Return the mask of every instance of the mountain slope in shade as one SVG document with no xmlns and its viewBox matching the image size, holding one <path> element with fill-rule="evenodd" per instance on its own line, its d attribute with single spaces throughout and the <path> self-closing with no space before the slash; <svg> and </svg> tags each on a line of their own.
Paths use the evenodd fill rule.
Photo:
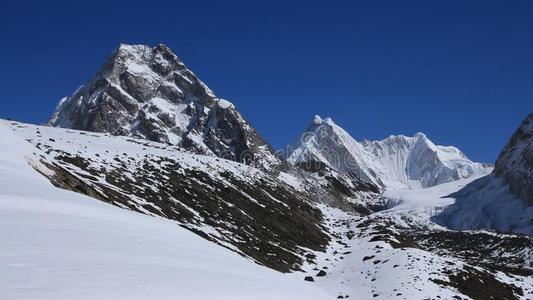
<svg viewBox="0 0 533 300">
<path fill-rule="evenodd" d="M 391 136 L 381 141 L 366 141 L 358 142 L 343 129 L 328 118 L 324 120 L 317 115 L 311 125 L 297 141 L 290 145 L 287 154 L 288 161 L 294 165 L 311 164 L 324 164 L 341 172 L 353 174 L 367 181 L 387 189 L 410 189 L 428 187 L 459 179 L 490 172 L 491 166 L 473 162 L 455 147 L 434 145 L 424 134 L 418 133 L 413 137 L 401 136 Z"/>
<path fill-rule="evenodd" d="M 434 217 L 434 221 L 450 228 L 460 230 L 471 229 L 491 229 L 504 232 L 513 232 L 533 235 L 533 114 L 529 114 L 519 127 L 503 150 L 498 159 L 493 173 L 471 183 L 454 193 L 447 196 L 456 200 L 452 205 L 447 207 L 439 214 Z"/>
<path fill-rule="evenodd" d="M 0 224 L 0 266 L 0 298 L 5 299 L 236 299 L 236 295 L 244 299 L 329 299 L 333 298 L 311 284 L 304 282 L 300 276 L 282 274 L 256 264 L 235 253 L 202 238 L 182 228 L 172 221 L 161 218 L 155 218 L 119 208 L 80 194 L 56 188 L 34 168 L 45 174 L 51 174 L 44 165 L 39 163 L 41 152 L 21 138 L 13 135 L 10 129 L 0 122 Z"/>
<path fill-rule="evenodd" d="M 490 174 L 474 181 L 462 188 L 450 194 L 440 196 L 453 200 L 451 205 L 447 206 L 432 218 L 433 221 L 448 228 L 455 230 L 493 230 L 498 232 L 511 233 L 518 233 L 533 236 L 533 206 L 529 206 L 523 201 L 510 191 L 509 186 L 502 178 Z M 428 194 L 427 199 L 431 198 Z"/>
<path fill-rule="evenodd" d="M 275 156 L 270 146 L 241 115 L 231 102 L 217 97 L 168 47 L 161 45 L 154 47 L 122 44 L 101 68 L 87 83 L 76 90 L 71 96 L 61 99 L 53 116 L 49 121 L 49 125 L 59 127 L 137 137 L 184 147 L 201 154 L 213 155 L 250 164 L 256 164 L 264 167 L 281 162 Z"/>
<path fill-rule="evenodd" d="M 524 120 L 500 154 L 495 166 L 494 173 L 497 177 L 503 178 L 505 182 L 509 184 L 510 190 L 516 195 L 530 205 L 533 205 L 533 113 L 530 113 Z"/>
</svg>

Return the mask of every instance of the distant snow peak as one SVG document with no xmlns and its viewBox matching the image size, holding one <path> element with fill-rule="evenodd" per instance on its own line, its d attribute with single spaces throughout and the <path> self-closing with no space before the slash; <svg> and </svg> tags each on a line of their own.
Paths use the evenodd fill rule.
<svg viewBox="0 0 533 300">
<path fill-rule="evenodd" d="M 290 163 L 297 165 L 310 161 L 318 162 L 341 172 L 355 175 L 368 182 L 378 185 L 385 189 L 409 189 L 427 187 L 459 179 L 490 172 L 491 168 L 481 164 L 473 162 L 455 147 L 436 146 L 425 134 L 420 132 L 411 137 L 400 135 L 392 135 L 382 141 L 357 141 L 329 118 L 324 120 L 316 115 L 312 123 L 301 137 L 290 145 L 287 158 Z"/>
<path fill-rule="evenodd" d="M 420 132 L 417 132 L 414 136 L 414 138 L 426 139 L 427 141 L 427 137 L 424 133 Z"/>
</svg>

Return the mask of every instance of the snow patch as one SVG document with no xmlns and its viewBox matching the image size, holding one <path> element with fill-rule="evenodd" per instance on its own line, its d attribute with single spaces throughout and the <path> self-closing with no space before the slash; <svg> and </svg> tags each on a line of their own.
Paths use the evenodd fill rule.
<svg viewBox="0 0 533 300">
<path fill-rule="evenodd" d="M 219 107 L 224 108 L 222 109 L 234 108 L 234 106 L 230 101 L 223 99 L 218 99 L 217 104 L 218 102 Z"/>
</svg>

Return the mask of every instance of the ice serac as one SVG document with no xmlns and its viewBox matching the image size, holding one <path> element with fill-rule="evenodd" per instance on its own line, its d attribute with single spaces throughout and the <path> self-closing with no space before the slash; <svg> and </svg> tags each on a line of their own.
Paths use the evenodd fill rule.
<svg viewBox="0 0 533 300">
<path fill-rule="evenodd" d="M 48 124 L 53 126 L 136 137 L 180 146 L 201 154 L 213 155 L 251 164 L 266 166 L 279 163 L 271 147 L 242 116 L 231 102 L 218 98 L 165 44 L 154 47 L 122 44 L 116 49 L 108 60 L 101 68 L 87 83 L 76 90 L 71 96 L 61 99 L 54 114 Z"/>
<path fill-rule="evenodd" d="M 513 135 L 497 159 L 494 171 L 495 175 L 503 179 L 509 186 L 511 192 L 518 196 L 528 204 L 533 206 L 533 113 L 530 113 L 524 120 L 517 130 Z"/>
<path fill-rule="evenodd" d="M 447 146 L 439 146 L 430 141 L 423 133 L 418 133 L 412 137 L 400 135 L 392 136 L 380 141 L 366 141 L 358 142 L 329 118 L 323 119 L 316 115 L 311 125 L 297 141 L 290 145 L 287 155 L 288 161 L 295 165 L 314 163 L 327 165 L 341 172 L 352 174 L 364 180 L 382 187 L 384 189 L 408 189 L 428 187 L 476 175 L 490 173 L 491 166 L 470 161 L 458 148 Z"/>
</svg>

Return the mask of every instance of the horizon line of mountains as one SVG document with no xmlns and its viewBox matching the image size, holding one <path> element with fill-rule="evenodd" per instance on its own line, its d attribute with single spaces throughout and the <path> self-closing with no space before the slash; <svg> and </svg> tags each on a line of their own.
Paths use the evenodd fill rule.
<svg viewBox="0 0 533 300">
<path fill-rule="evenodd" d="M 240 113 L 231 102 L 220 98 L 204 83 L 167 47 L 161 44 L 154 47 L 121 44 L 91 79 L 68 97 L 61 99 L 53 115 L 47 124 L 52 126 L 134 137 L 177 146 L 194 153 L 232 160 L 271 172 L 297 167 L 307 172 L 322 172 L 326 170 L 353 176 L 371 186 L 372 190 L 424 188 L 459 179 L 488 174 L 493 171 L 493 165 L 473 162 L 455 147 L 435 145 L 421 132 L 412 137 L 400 135 L 392 136 L 380 141 L 357 141 L 330 118 L 324 119 L 316 116 L 301 137 L 281 152 L 274 149 Z M 515 194 L 528 203 L 533 204 L 533 184 L 531 148 L 531 112 L 497 159 L 493 173 L 505 179 Z M 516 166 L 521 163 L 524 170 Z"/>
</svg>

